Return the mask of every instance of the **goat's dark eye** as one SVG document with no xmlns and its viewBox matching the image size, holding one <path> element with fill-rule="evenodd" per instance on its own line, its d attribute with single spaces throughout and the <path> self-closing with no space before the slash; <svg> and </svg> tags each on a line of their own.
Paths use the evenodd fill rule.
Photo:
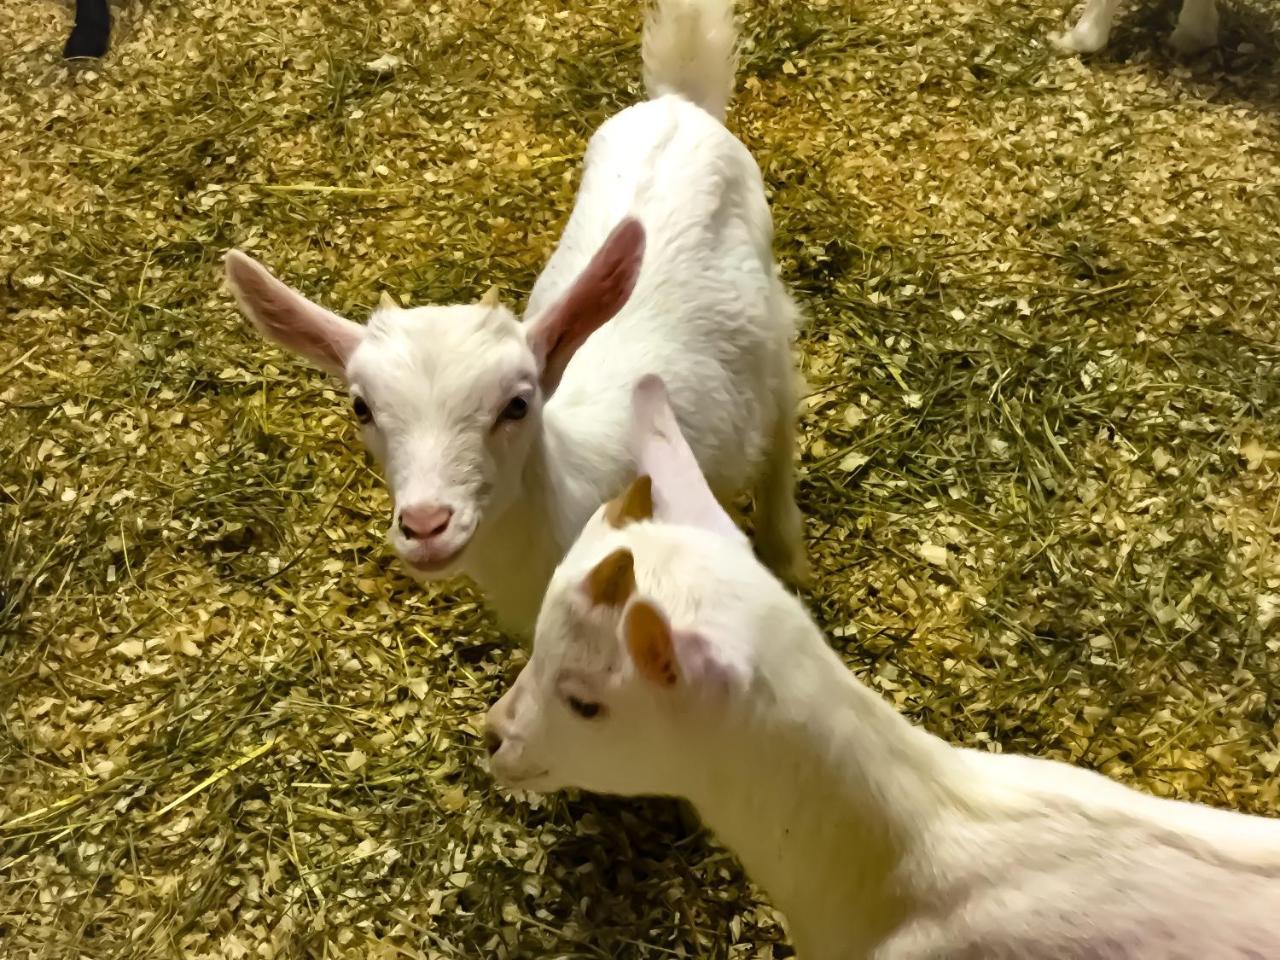
<svg viewBox="0 0 1280 960">
<path fill-rule="evenodd" d="M 601 704 L 594 702 L 585 701 L 573 696 L 566 697 L 569 706 L 577 715 L 583 718 L 590 719 L 599 715 L 602 709 Z"/>
<path fill-rule="evenodd" d="M 363 424 L 371 423 L 373 419 L 373 415 L 371 410 L 366 401 L 362 398 L 357 396 L 353 400 L 352 404 L 354 413 L 358 421 Z"/>
<path fill-rule="evenodd" d="M 505 421 L 517 421 L 523 419 L 526 415 L 528 411 L 528 401 L 522 397 L 513 397 L 504 408 L 501 415 L 501 419 Z"/>
</svg>

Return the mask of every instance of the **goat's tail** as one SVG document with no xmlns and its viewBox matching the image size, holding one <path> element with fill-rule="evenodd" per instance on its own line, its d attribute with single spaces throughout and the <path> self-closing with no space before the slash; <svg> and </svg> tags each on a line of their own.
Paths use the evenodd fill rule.
<svg viewBox="0 0 1280 960">
<path fill-rule="evenodd" d="M 723 121 L 734 88 L 737 34 L 734 18 L 734 0 L 655 0 L 644 25 L 642 52 L 645 85 L 651 99 L 672 93 L 681 95 Z"/>
</svg>

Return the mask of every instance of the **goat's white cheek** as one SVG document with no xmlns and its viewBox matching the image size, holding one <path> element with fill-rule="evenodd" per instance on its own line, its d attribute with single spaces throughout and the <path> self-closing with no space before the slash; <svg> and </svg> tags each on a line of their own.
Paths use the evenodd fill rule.
<svg viewBox="0 0 1280 960">
<path fill-rule="evenodd" d="M 385 463 L 385 444 L 381 430 L 375 425 L 370 424 L 361 426 L 361 439 L 365 448 L 379 465 Z"/>
<path fill-rule="evenodd" d="M 481 498 L 486 506 L 501 510 L 506 507 L 517 493 L 523 462 L 527 456 L 529 444 L 521 423 L 500 425 L 489 439 L 482 457 L 483 464 L 479 471 L 482 475 Z"/>
</svg>

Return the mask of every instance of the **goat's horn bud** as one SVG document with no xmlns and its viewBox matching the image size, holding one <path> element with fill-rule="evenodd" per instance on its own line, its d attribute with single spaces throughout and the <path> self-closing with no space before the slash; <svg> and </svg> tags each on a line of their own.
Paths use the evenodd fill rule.
<svg viewBox="0 0 1280 960">
<path fill-rule="evenodd" d="M 380 294 L 379 305 L 379 310 L 396 310 L 400 309 L 400 305 L 395 300 L 388 292 L 384 291 Z"/>
<path fill-rule="evenodd" d="M 500 293 L 499 289 L 496 285 L 490 287 L 483 296 L 480 301 L 480 305 L 485 307 L 492 308 L 498 306 L 500 301 Z"/>
</svg>

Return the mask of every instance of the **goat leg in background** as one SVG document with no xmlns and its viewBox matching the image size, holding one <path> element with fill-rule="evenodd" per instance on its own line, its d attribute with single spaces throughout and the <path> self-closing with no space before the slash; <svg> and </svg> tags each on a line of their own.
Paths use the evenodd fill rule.
<svg viewBox="0 0 1280 960">
<path fill-rule="evenodd" d="M 111 25 L 111 18 L 107 0 L 76 0 L 75 24 L 64 48 L 63 56 L 67 59 L 89 57 L 87 58 L 101 58 L 108 50 Z"/>
</svg>

